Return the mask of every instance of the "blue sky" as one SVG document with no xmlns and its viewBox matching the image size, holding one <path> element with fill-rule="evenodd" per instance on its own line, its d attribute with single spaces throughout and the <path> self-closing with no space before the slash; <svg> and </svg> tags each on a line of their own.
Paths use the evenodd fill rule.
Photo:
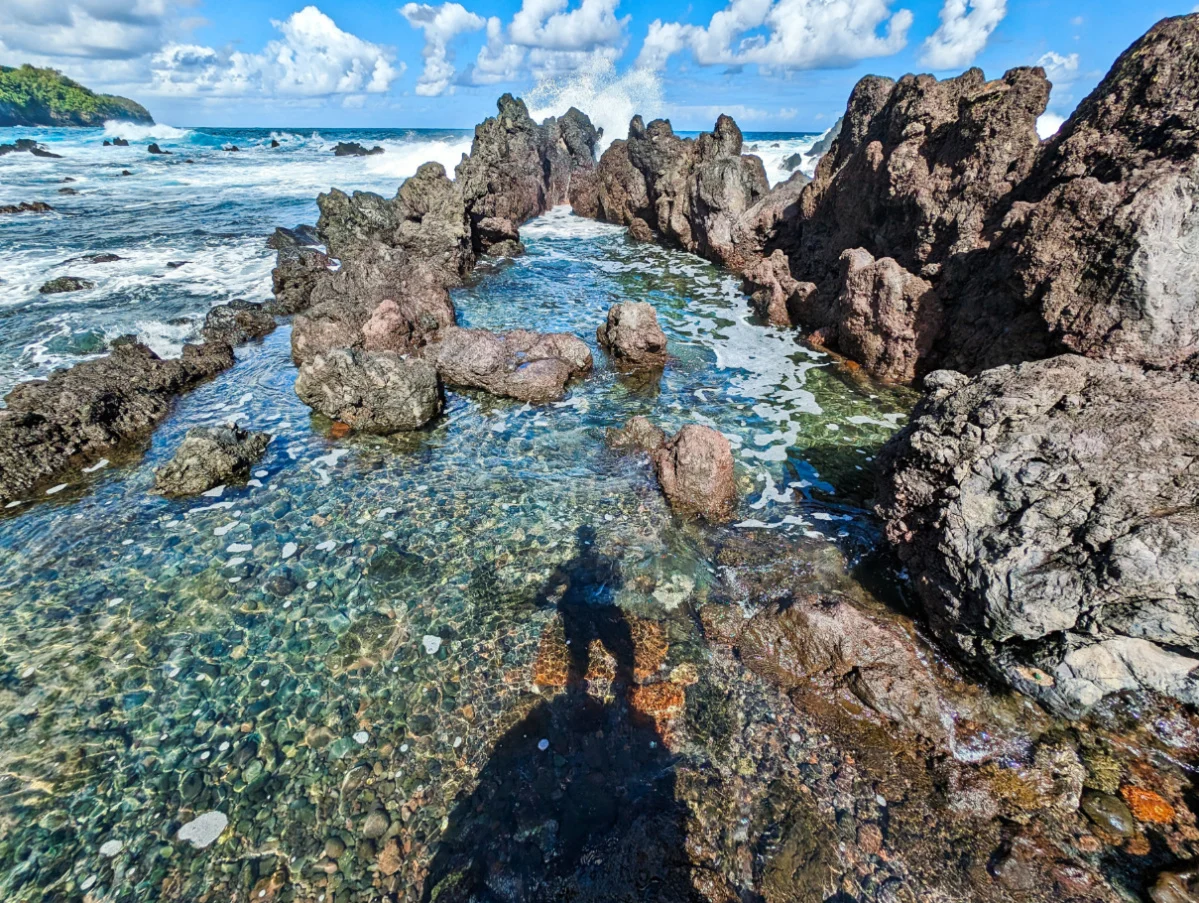
<svg viewBox="0 0 1199 903">
<path fill-rule="evenodd" d="M 696 0 L 689 4 L 658 0 L 479 0 L 408 4 L 375 0 L 1 0 L 0 5 L 0 63 L 52 65 L 91 87 L 126 94 L 146 104 L 160 121 L 178 125 L 332 127 L 339 126 L 468 127 L 493 111 L 495 97 L 505 90 L 532 97 L 535 109 L 570 100 L 619 120 L 634 112 L 669 116 L 679 129 L 707 128 L 725 110 L 750 130 L 821 131 L 839 115 L 855 82 L 866 73 L 896 76 L 913 71 L 949 76 L 975 64 L 993 78 L 1015 65 L 1045 65 L 1055 86 L 1049 112 L 1065 117 L 1098 81 L 1121 51 L 1161 17 L 1191 12 L 1195 1 L 1142 3 L 1045 0 Z"/>
</svg>

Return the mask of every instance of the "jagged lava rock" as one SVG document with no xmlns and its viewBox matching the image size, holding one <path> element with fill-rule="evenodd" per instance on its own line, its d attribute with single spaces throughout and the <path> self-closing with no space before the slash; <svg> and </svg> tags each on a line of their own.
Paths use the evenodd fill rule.
<svg viewBox="0 0 1199 903">
<path fill-rule="evenodd" d="M 39 290 L 39 294 L 57 294 L 94 289 L 95 283 L 80 277 L 72 276 L 62 276 L 49 281 L 42 285 Z"/>
<path fill-rule="evenodd" d="M 319 355 L 302 365 L 295 384 L 296 393 L 305 403 L 334 420 L 342 421 L 355 431 L 382 435 L 421 428 L 438 416 L 443 408 L 443 395 L 437 371 L 429 361 L 413 358 L 404 358 L 394 352 L 367 352 L 358 350 L 334 349 Z"/>
<path fill-rule="evenodd" d="M 1199 696 L 1199 532 L 1199 386 L 1190 377 L 1071 356 L 989 370 L 972 379 L 942 370 L 926 378 L 930 393 L 879 456 L 878 510 L 890 539 L 910 572 L 933 629 L 948 645 L 1061 712 L 1078 715 L 1107 694 L 1128 690 L 1152 690 L 1195 704 Z"/>
<path fill-rule="evenodd" d="M 331 275 L 329 268 L 332 262 L 329 257 L 317 248 L 297 245 L 285 245 L 278 248 L 276 266 L 272 271 L 272 287 L 274 300 L 267 305 L 270 312 L 279 315 L 291 315 L 307 310 L 310 306 L 317 283 L 322 279 Z"/>
<path fill-rule="evenodd" d="M 841 289 L 837 299 L 833 325 L 838 350 L 861 364 L 875 378 L 902 383 L 910 382 L 916 377 L 918 363 L 929 354 L 942 326 L 943 308 L 930 282 L 910 274 L 891 258 L 875 260 L 869 252 L 859 248 L 842 253 Z"/>
<path fill-rule="evenodd" d="M 632 369 L 662 367 L 667 359 L 666 337 L 659 324 L 654 308 L 646 302 L 621 302 L 610 308 L 607 315 L 606 323 L 597 329 L 597 339 L 600 345 L 610 356 L 617 367 Z"/>
<path fill-rule="evenodd" d="M 314 226 L 300 224 L 293 228 L 277 227 L 266 242 L 267 247 L 277 251 L 285 248 L 304 247 L 314 247 L 320 245 L 321 241 Z"/>
<path fill-rule="evenodd" d="M 214 307 L 207 313 L 201 333 L 205 342 L 223 342 L 232 346 L 237 346 L 251 340 L 263 338 L 276 328 L 275 318 L 261 304 L 238 299 L 228 303 Z"/>
<path fill-rule="evenodd" d="M 325 351 L 336 348 L 360 348 L 408 353 L 434 340 L 439 331 L 456 323 L 456 312 L 443 281 L 443 271 L 423 267 L 403 250 L 375 243 L 337 273 L 317 279 L 312 289 L 309 308 L 294 319 L 292 337 L 292 356 L 297 363 L 302 363 Z"/>
<path fill-rule="evenodd" d="M 653 453 L 652 458 L 661 487 L 672 507 L 679 513 L 699 516 L 713 523 L 728 520 L 736 509 L 737 495 L 732 452 L 727 438 L 712 428 L 693 424 L 686 426 Z"/>
<path fill-rule="evenodd" d="M 270 435 L 260 432 L 251 432 L 234 425 L 221 427 L 190 429 L 170 462 L 156 471 L 155 492 L 171 497 L 194 496 L 236 479 L 244 480 L 248 476 L 250 467 L 262 457 L 271 439 Z"/>
<path fill-rule="evenodd" d="M 18 385 L 5 397 L 7 407 L 0 412 L 0 501 L 8 501 L 70 465 L 77 458 L 95 456 L 145 434 L 169 412 L 173 396 L 233 365 L 233 350 L 226 344 L 185 345 L 180 359 L 162 360 L 144 345 L 128 338 L 115 341 L 109 356 L 84 362 L 52 374 L 47 380 L 35 380 Z"/>
<path fill-rule="evenodd" d="M 1081 104 L 1051 142 L 1028 181 L 1025 197 L 1035 202 L 1019 232 L 1016 275 L 1026 297 L 1034 299 L 1052 336 L 1068 349 L 1092 357 L 1171 368 L 1199 353 L 1199 42 L 1199 14 L 1163 20 L 1122 55 L 1102 82 Z"/>
<path fill-rule="evenodd" d="M 479 390 L 532 403 L 544 403 L 561 398 L 570 379 L 591 372 L 593 361 L 587 345 L 575 336 L 564 334 L 544 334 L 521 330 L 499 334 L 477 329 L 452 327 L 440 331 L 437 343 L 429 347 L 426 353 L 435 362 L 442 379 L 448 386 Z"/>
</svg>

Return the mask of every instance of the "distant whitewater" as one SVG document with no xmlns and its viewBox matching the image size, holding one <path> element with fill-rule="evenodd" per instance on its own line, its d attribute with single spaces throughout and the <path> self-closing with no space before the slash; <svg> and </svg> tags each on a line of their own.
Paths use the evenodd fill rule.
<svg viewBox="0 0 1199 903">
<path fill-rule="evenodd" d="M 0 237 L 7 251 L 0 259 L 0 317 L 0 395 L 19 381 L 106 351 L 114 339 L 132 332 L 162 356 L 177 356 L 185 342 L 195 338 L 208 308 L 236 298 L 264 301 L 270 297 L 273 254 L 263 243 L 276 226 L 315 222 L 315 196 L 333 186 L 390 195 L 426 161 L 439 161 L 450 173 L 472 146 L 473 130 L 383 129 L 288 130 L 189 128 L 109 122 L 101 129 L 0 129 L 0 144 L 22 136 L 44 143 L 62 158 L 48 162 L 19 153 L 0 157 L 0 205 L 43 200 L 56 208 L 53 215 L 2 218 Z M 530 106 L 539 120 L 576 106 L 595 116 L 608 142 L 624 135 L 635 112 L 649 118 L 665 113 L 656 77 L 635 72 L 618 77 L 599 66 L 565 82 L 546 82 L 529 95 Z M 819 136 L 752 132 L 746 135 L 747 151 L 761 155 L 772 184 L 790 177 L 797 154 L 809 174 L 816 161 L 803 155 Z M 65 274 L 95 282 L 94 289 L 55 295 L 38 291 L 48 279 Z M 384 147 L 384 154 L 362 158 L 333 156 L 333 147 L 343 140 Z M 152 157 L 145 150 L 152 141 L 171 154 Z M 87 257 L 116 254 L 116 261 L 93 262 Z M 102 146 L 118 137 L 130 142 L 128 147 Z"/>
</svg>

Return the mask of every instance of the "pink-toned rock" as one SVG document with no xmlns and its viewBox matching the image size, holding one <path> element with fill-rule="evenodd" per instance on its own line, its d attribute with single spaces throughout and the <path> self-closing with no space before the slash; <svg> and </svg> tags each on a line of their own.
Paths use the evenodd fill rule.
<svg viewBox="0 0 1199 903">
<path fill-rule="evenodd" d="M 672 507 L 679 513 L 699 516 L 712 522 L 728 521 L 736 508 L 737 494 L 731 448 L 726 437 L 712 428 L 693 424 L 684 427 L 653 454 L 653 461 L 660 485 Z"/>
<path fill-rule="evenodd" d="M 608 312 L 606 323 L 597 329 L 597 339 L 600 345 L 618 367 L 624 369 L 661 368 L 666 360 L 666 337 L 659 324 L 654 308 L 646 302 L 624 302 L 614 305 Z"/>
<path fill-rule="evenodd" d="M 940 302 L 930 282 L 908 273 L 892 258 L 877 259 L 861 248 L 844 252 L 841 257 L 842 269 L 841 288 L 837 303 L 836 344 L 840 352 L 860 363 L 873 377 L 907 384 L 917 376 L 917 364 L 929 354 L 941 328 L 943 312 Z"/>
<path fill-rule="evenodd" d="M 563 334 L 543 334 L 522 330 L 499 334 L 484 330 L 454 327 L 441 331 L 439 341 L 428 349 L 444 382 L 451 387 L 475 389 L 532 403 L 544 403 L 563 397 L 567 381 L 590 371 L 592 364 L 590 352 L 586 345 L 576 337 Z"/>
</svg>

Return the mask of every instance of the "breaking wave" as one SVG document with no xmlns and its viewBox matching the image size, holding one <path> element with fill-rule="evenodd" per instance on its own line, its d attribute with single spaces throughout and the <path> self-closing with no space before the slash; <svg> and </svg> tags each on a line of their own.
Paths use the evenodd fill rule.
<svg viewBox="0 0 1199 903">
<path fill-rule="evenodd" d="M 603 129 L 601 152 L 613 141 L 627 137 L 629 123 L 634 115 L 641 114 L 646 121 L 665 115 L 661 84 L 658 74 L 646 69 L 635 69 L 618 74 L 611 60 L 595 58 L 586 66 L 566 78 L 542 80 L 526 97 L 531 114 L 538 122 L 550 116 L 561 116 L 573 106 L 588 114 L 596 126 Z"/>
</svg>

